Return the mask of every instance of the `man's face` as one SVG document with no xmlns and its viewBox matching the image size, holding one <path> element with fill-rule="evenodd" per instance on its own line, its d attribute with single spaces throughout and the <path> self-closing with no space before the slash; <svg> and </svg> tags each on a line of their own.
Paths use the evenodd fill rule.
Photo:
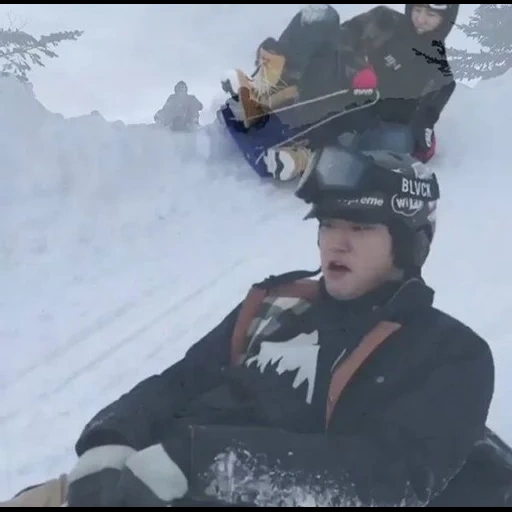
<svg viewBox="0 0 512 512">
<path fill-rule="evenodd" d="M 319 234 L 319 243 L 321 266 L 327 290 L 330 295 L 336 299 L 345 300 L 359 297 L 377 288 L 385 282 L 399 277 L 400 272 L 394 267 L 392 241 L 388 228 L 381 224 L 367 224 L 352 222 L 340 219 L 324 219 L 320 221 Z"/>
<path fill-rule="evenodd" d="M 439 27 L 442 22 L 442 16 L 438 13 L 430 9 L 424 5 L 419 4 L 413 6 L 412 11 L 412 22 L 418 34 L 422 34 L 433 31 Z"/>
</svg>

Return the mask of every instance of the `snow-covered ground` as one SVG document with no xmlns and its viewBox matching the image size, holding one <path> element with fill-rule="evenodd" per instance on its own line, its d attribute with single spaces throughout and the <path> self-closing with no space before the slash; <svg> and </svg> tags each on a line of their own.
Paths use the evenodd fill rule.
<svg viewBox="0 0 512 512">
<path fill-rule="evenodd" d="M 0 382 L 0 499 L 5 499 L 24 486 L 67 470 L 74 459 L 73 445 L 85 422 L 101 407 L 145 377 L 163 369 L 182 356 L 189 345 L 217 323 L 243 295 L 251 283 L 273 273 L 298 268 L 317 268 L 316 223 L 301 221 L 307 208 L 288 191 L 262 183 L 241 164 L 210 165 L 190 152 L 190 139 L 171 136 L 147 127 L 106 122 L 99 114 L 70 119 L 46 111 L 32 91 L 11 80 L 0 80 L 0 342 L 4 354 Z M 494 351 L 497 371 L 496 390 L 488 425 L 512 443 L 512 417 L 509 413 L 512 357 L 509 320 L 512 315 L 510 209 L 512 189 L 508 125 L 512 112 L 508 99 L 512 77 L 511 73 L 474 89 L 459 89 L 439 126 L 439 155 L 436 162 L 442 190 L 438 232 L 424 276 L 437 291 L 436 304 L 466 322 L 490 341 Z"/>
<path fill-rule="evenodd" d="M 245 68 L 253 64 L 255 50 L 264 37 L 280 33 L 298 9 L 309 4 L 273 4 L 271 10 L 264 4 L 74 4 L 0 4 L 0 26 L 20 25 L 30 33 L 36 35 L 78 29 L 85 31 L 77 42 L 64 42 L 57 49 L 58 59 L 44 59 L 45 68 L 35 67 L 30 74 L 39 98 L 49 110 L 72 116 L 98 110 L 110 121 L 120 118 L 127 122 L 148 122 L 165 101 L 176 82 L 183 79 L 200 99 L 207 98 L 213 86 L 217 87 L 219 75 L 223 70 L 238 66 Z M 348 19 L 379 4 L 332 4 L 338 11 L 342 19 Z M 466 37 L 461 30 L 455 29 L 449 35 L 447 44 L 472 50 L 480 48 L 477 42 Z M 458 23 L 466 23 L 476 7 L 470 4 L 460 4 Z M 405 4 L 384 4 L 402 12 Z"/>
</svg>

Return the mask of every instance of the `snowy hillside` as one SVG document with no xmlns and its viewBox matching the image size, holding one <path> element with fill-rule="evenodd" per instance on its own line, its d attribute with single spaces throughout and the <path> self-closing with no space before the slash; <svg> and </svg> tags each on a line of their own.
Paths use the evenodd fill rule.
<svg viewBox="0 0 512 512">
<path fill-rule="evenodd" d="M 170 136 L 151 127 L 108 123 L 98 113 L 70 119 L 46 111 L 31 90 L 5 78 L 0 83 L 0 146 L 1 150 L 0 227 L 0 269 L 3 294 L 0 298 L 0 338 L 5 363 L 0 374 L 0 501 L 25 486 L 68 469 L 74 459 L 73 444 L 85 422 L 101 407 L 120 395 L 145 376 L 160 371 L 183 355 L 187 347 L 214 325 L 239 300 L 253 281 L 284 270 L 317 267 L 315 222 L 301 222 L 306 208 L 287 191 L 265 184 L 232 163 L 214 167 L 193 156 L 190 139 Z M 512 314 L 510 254 L 512 247 L 508 218 L 512 178 L 508 162 L 508 131 L 505 125 L 512 113 L 506 106 L 512 79 L 511 74 L 472 90 L 461 89 L 450 106 L 439 129 L 440 151 L 437 164 L 442 190 L 438 234 L 425 274 L 437 292 L 437 305 L 458 316 L 491 341 L 496 356 L 497 384 L 489 424 L 512 443 L 512 418 L 508 412 L 512 355 L 507 317 Z"/>
</svg>

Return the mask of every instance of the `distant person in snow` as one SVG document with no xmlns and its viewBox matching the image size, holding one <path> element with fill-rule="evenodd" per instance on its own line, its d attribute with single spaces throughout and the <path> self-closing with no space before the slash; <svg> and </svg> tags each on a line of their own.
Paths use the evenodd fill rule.
<svg viewBox="0 0 512 512">
<path fill-rule="evenodd" d="M 457 19 L 460 4 L 405 4 L 404 14 L 385 6 L 379 6 L 343 22 L 334 8 L 328 4 L 304 6 L 291 20 L 278 39 L 268 37 L 259 46 L 256 57 L 256 70 L 250 75 L 237 69 L 222 84 L 232 96 L 222 111 L 228 129 L 249 162 L 260 175 L 267 175 L 282 181 L 295 178 L 305 170 L 315 151 L 344 134 L 348 144 L 357 149 L 385 149 L 410 153 L 424 162 L 430 161 L 436 150 L 435 127 L 456 86 L 446 53 L 445 42 Z M 262 148 L 269 148 L 281 142 L 281 147 L 262 152 Z"/>
<path fill-rule="evenodd" d="M 247 296 L 212 330 L 190 348 L 184 357 L 161 373 L 149 377 L 96 414 L 85 427 L 76 444 L 78 460 L 66 479 L 68 505 L 86 507 L 112 506 L 139 507 L 194 505 L 199 506 L 427 506 L 512 505 L 512 472 L 505 459 L 511 451 L 485 426 L 494 387 L 493 355 L 486 341 L 464 324 L 433 306 L 434 292 L 421 275 L 435 234 L 438 187 L 436 176 L 409 155 L 380 152 L 361 153 L 335 145 L 322 149 L 315 167 L 301 183 L 295 194 L 313 207 L 306 218 L 317 220 L 320 271 L 295 271 L 268 278 L 252 287 Z M 56 479 L 28 492 L 44 494 L 61 487 Z"/>
<path fill-rule="evenodd" d="M 154 119 L 156 123 L 164 126 L 174 131 L 190 131 L 199 125 L 199 115 L 203 108 L 203 105 L 194 95 L 188 94 L 188 85 L 183 81 L 179 81 L 174 88 L 174 94 L 169 96 L 164 106 L 155 114 Z"/>
</svg>

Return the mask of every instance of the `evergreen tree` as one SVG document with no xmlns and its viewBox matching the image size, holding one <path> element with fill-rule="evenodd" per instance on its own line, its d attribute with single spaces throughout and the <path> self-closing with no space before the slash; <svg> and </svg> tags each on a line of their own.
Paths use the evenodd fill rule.
<svg viewBox="0 0 512 512">
<path fill-rule="evenodd" d="M 479 52 L 469 52 L 465 50 L 451 48 L 450 53 L 452 66 L 455 76 L 460 79 L 489 79 L 502 75 L 512 68 L 512 4 L 479 4 L 471 18 L 468 24 L 457 25 L 467 36 L 478 41 L 482 48 Z"/>
<path fill-rule="evenodd" d="M 34 65 L 44 67 L 43 58 L 54 58 L 59 57 L 54 50 L 61 42 L 66 41 L 77 40 L 84 32 L 77 30 L 53 33 L 39 37 L 35 37 L 24 31 L 19 28 L 10 28 L 4 29 L 0 28 L 0 76 L 6 76 L 11 75 L 16 77 L 21 81 L 25 83 L 29 82 L 28 75 Z"/>
</svg>

